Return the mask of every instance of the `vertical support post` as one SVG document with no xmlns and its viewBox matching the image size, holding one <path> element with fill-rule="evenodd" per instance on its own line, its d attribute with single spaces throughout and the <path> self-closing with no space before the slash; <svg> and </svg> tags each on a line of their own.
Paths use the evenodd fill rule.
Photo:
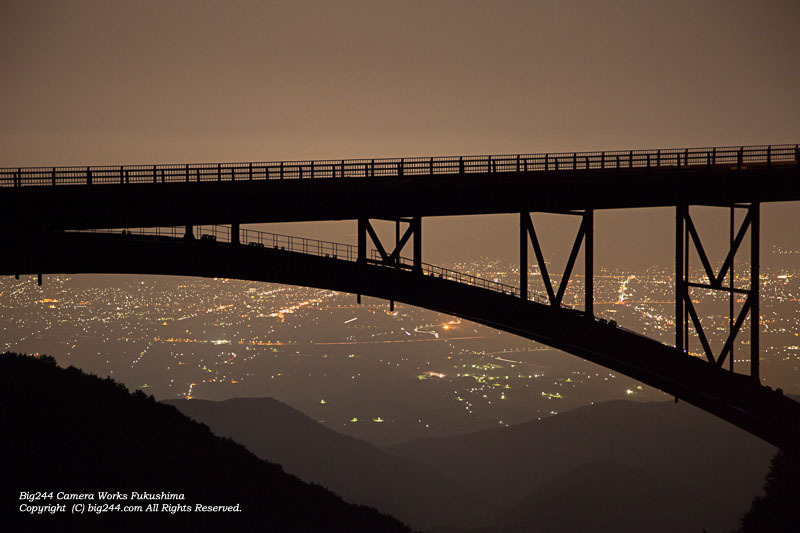
<svg viewBox="0 0 800 533">
<path fill-rule="evenodd" d="M 759 273 L 759 265 L 760 259 L 759 255 L 760 241 L 759 233 L 760 227 L 760 202 L 753 202 L 750 207 L 751 217 L 751 266 L 750 293 L 749 297 L 751 302 L 751 368 L 750 375 L 756 382 L 760 382 L 759 373 L 759 338 L 760 320 L 759 297 L 760 278 Z"/>
<path fill-rule="evenodd" d="M 397 249 L 400 241 L 400 220 L 399 218 L 395 220 L 395 249 Z M 399 253 L 395 258 L 395 263 L 399 266 L 400 262 L 400 258 Z"/>
<path fill-rule="evenodd" d="M 231 223 L 231 244 L 236 245 L 240 244 L 240 223 Z"/>
<path fill-rule="evenodd" d="M 729 335 L 733 335 L 735 322 L 734 313 L 734 299 L 735 277 L 734 267 L 735 257 L 732 255 L 729 273 L 729 286 L 730 290 L 729 297 Z M 729 246 L 732 250 L 734 246 L 735 206 L 732 205 L 730 209 L 730 231 Z M 732 342 L 729 357 L 729 370 L 734 373 L 734 345 Z"/>
<path fill-rule="evenodd" d="M 359 218 L 357 222 L 357 262 L 362 263 L 366 262 L 366 244 L 367 240 L 366 219 Z"/>
<path fill-rule="evenodd" d="M 526 213 L 520 213 L 520 227 L 519 231 L 520 239 L 520 262 L 519 266 L 520 270 L 520 295 L 523 300 L 528 300 L 528 233 L 527 226 L 525 221 Z"/>
<path fill-rule="evenodd" d="M 422 273 L 422 224 L 420 215 L 412 218 L 412 224 L 414 225 L 413 258 L 413 270 L 419 273 Z"/>
<path fill-rule="evenodd" d="M 688 209 L 687 205 L 676 205 L 676 212 L 675 241 L 675 336 L 676 334 L 675 346 L 679 351 L 683 352 L 687 349 L 684 345 L 684 294 L 686 287 L 684 284 L 684 251 L 685 247 L 684 238 L 685 231 L 684 230 L 685 219 Z"/>
<path fill-rule="evenodd" d="M 584 224 L 585 242 L 584 246 L 585 262 L 585 288 L 584 307 L 586 318 L 593 318 L 593 225 L 593 209 L 586 209 L 584 215 Z"/>
<path fill-rule="evenodd" d="M 187 225 L 185 226 L 185 230 L 184 239 L 187 240 L 194 240 L 193 226 L 191 225 Z"/>
<path fill-rule="evenodd" d="M 42 273 L 38 273 L 40 274 L 37 274 L 37 282 L 38 286 L 41 286 L 43 282 L 43 278 Z"/>
<path fill-rule="evenodd" d="M 367 220 L 360 218 L 357 221 L 357 262 L 361 264 L 366 263 L 367 234 L 367 228 L 366 230 Z M 361 305 L 361 294 L 357 293 L 357 303 Z"/>
</svg>

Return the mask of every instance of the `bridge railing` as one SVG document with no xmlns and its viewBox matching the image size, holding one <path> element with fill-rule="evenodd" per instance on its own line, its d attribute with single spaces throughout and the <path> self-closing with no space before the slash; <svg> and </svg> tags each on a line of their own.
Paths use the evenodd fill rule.
<svg viewBox="0 0 800 533">
<path fill-rule="evenodd" d="M 614 151 L 570 152 L 530 154 L 394 158 L 266 162 L 184 164 L 0 168 L 0 187 L 118 184 L 201 183 L 206 182 L 296 179 L 329 179 L 523 172 L 551 172 L 574 170 L 682 167 L 726 167 L 739 169 L 755 165 L 800 165 L 800 145 L 776 145 Z"/>
<path fill-rule="evenodd" d="M 275 249 L 354 262 L 358 260 L 358 248 L 353 245 L 258 231 L 242 228 L 239 234 L 240 245 Z M 420 267 L 423 274 L 501 293 L 520 298 L 520 289 L 514 286 L 423 262 Z M 124 235 L 141 235 L 180 238 L 186 237 L 186 226 L 179 227 L 167 227 L 120 229 L 102 229 L 80 230 L 75 232 L 102 233 Z M 200 242 L 221 243 L 232 243 L 230 226 L 192 226 L 192 237 Z M 408 270 L 414 270 L 414 262 L 411 258 L 399 257 L 396 263 L 385 263 L 377 250 L 372 249 L 366 260 L 371 265 Z M 547 297 L 529 290 L 528 299 L 540 303 L 547 303 Z"/>
</svg>

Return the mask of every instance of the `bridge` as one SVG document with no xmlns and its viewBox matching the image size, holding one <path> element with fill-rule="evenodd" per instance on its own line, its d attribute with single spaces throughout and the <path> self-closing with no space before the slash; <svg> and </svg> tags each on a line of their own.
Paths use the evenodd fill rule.
<svg viewBox="0 0 800 533">
<path fill-rule="evenodd" d="M 620 372 L 702 408 L 781 448 L 796 443 L 800 430 L 800 404 L 759 383 L 759 223 L 761 202 L 800 200 L 800 148 L 796 145 L 542 154 L 260 163 L 8 168 L 0 170 L 0 220 L 15 231 L 5 237 L 0 274 L 41 274 L 58 273 L 135 273 L 238 278 L 319 287 L 402 302 L 454 315 L 541 342 Z M 595 318 L 593 311 L 593 225 L 595 209 L 675 206 L 675 346 L 671 346 Z M 520 285 L 510 286 L 422 262 L 422 217 L 493 213 L 519 213 Z M 581 224 L 559 285 L 549 275 L 531 212 L 548 212 L 580 217 Z M 357 244 L 351 245 L 257 232 L 240 226 L 244 224 L 307 220 L 357 220 Z M 730 249 L 719 270 L 711 265 L 689 211 L 692 205 L 718 206 L 731 210 Z M 691 287 L 728 293 L 731 311 L 730 332 L 721 350 L 714 353 L 691 298 Z M 563 297 L 581 248 L 584 252 L 585 288 L 581 310 L 563 305 Z M 750 320 L 750 358 L 746 369 L 734 368 L 732 352 L 737 335 Z M 749 234 L 749 286 L 735 287 L 732 270 Z M 396 228 L 393 246 L 380 240 L 371 220 L 392 220 Z M 534 294 L 529 288 L 531 246 L 546 293 Z M 705 276 L 690 279 L 690 249 L 697 252 Z M 696 337 L 703 357 L 693 357 L 688 345 Z M 744 213 L 738 228 L 733 225 L 736 210 Z M 734 318 L 734 298 L 745 302 Z"/>
</svg>

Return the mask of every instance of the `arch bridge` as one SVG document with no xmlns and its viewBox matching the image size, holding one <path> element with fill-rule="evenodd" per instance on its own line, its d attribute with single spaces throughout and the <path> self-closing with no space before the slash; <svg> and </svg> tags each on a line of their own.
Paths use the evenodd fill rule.
<svg viewBox="0 0 800 533">
<path fill-rule="evenodd" d="M 763 202 L 800 200 L 800 148 L 796 145 L 543 154 L 264 163 L 0 168 L 0 220 L 15 231 L 5 235 L 0 273 L 21 275 L 57 273 L 134 273 L 237 278 L 318 287 L 398 301 L 454 315 L 541 342 L 609 368 L 681 398 L 782 448 L 795 442 L 800 432 L 800 404 L 759 382 L 759 260 L 760 206 Z M 593 228 L 596 209 L 675 206 L 675 346 L 671 346 L 595 318 L 593 310 Z M 425 216 L 519 213 L 519 286 L 509 286 L 422 262 L 422 220 Z M 558 287 L 549 274 L 531 212 L 548 212 L 580 217 L 581 223 Z M 305 220 L 357 220 L 357 245 L 348 245 L 252 231 L 241 224 Z M 692 204 L 725 207 L 731 211 L 729 251 L 718 270 L 710 262 L 689 211 Z M 730 302 L 730 328 L 724 346 L 715 354 L 692 299 L 691 288 L 726 292 Z M 581 310 L 564 306 L 564 295 L 581 248 L 584 252 L 585 285 Z M 750 355 L 746 369 L 735 368 L 731 350 L 745 322 L 750 324 Z M 732 270 L 737 256 L 749 255 L 749 285 L 736 287 Z M 392 220 L 396 230 L 392 246 L 380 239 L 373 226 L 374 219 Z M 529 291 L 531 247 L 546 293 L 541 295 Z M 694 281 L 689 275 L 690 250 L 698 255 L 705 276 Z M 691 355 L 688 341 L 696 336 L 702 348 L 702 358 Z M 735 317 L 734 300 L 744 301 Z M 748 235 L 749 254 L 742 249 Z"/>
</svg>

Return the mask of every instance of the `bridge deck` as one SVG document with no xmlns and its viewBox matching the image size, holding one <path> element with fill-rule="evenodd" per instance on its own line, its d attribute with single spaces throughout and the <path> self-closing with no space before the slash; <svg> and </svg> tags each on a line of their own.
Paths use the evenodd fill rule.
<svg viewBox="0 0 800 533">
<path fill-rule="evenodd" d="M 0 169 L 0 222 L 21 222 L 35 230 L 249 223 L 506 213 L 665 206 L 682 204 L 729 205 L 734 203 L 800 200 L 800 150 L 797 145 L 521 155 L 261 163 L 105 166 Z"/>
</svg>

